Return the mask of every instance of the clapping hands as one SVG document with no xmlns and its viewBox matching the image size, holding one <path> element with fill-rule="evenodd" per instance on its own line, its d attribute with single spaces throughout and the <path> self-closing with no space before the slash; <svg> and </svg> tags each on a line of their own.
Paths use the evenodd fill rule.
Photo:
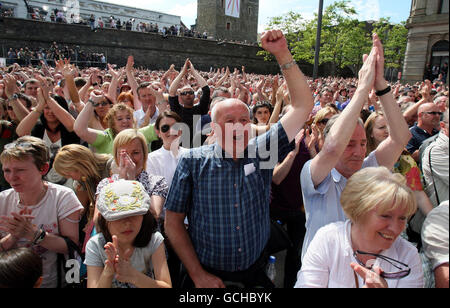
<svg viewBox="0 0 450 308">
<path fill-rule="evenodd" d="M 112 238 L 113 242 L 108 242 L 104 247 L 107 258 L 105 262 L 105 269 L 106 273 L 110 275 L 114 275 L 117 280 L 124 283 L 133 283 L 136 271 L 132 266 L 130 262 L 130 259 L 133 253 L 133 249 L 128 249 L 121 253 L 117 236 L 113 234 Z"/>
</svg>

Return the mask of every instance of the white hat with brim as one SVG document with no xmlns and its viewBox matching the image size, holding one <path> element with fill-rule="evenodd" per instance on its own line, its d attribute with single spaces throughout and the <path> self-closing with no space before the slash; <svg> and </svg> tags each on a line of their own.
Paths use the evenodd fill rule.
<svg viewBox="0 0 450 308">
<path fill-rule="evenodd" d="M 110 183 L 103 187 L 99 195 L 97 206 L 100 213 L 105 219 L 107 221 L 114 221 L 133 216 L 142 215 L 146 214 L 150 207 L 150 198 L 142 184 L 136 181 L 130 181 L 121 179 Z"/>
</svg>

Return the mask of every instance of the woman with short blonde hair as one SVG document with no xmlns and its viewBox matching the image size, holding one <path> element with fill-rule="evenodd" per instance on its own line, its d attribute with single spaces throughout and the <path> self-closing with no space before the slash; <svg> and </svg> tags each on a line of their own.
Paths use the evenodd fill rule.
<svg viewBox="0 0 450 308">
<path fill-rule="evenodd" d="M 365 168 L 358 172 L 358 176 L 349 179 L 340 199 L 343 209 L 347 217 L 354 222 L 357 222 L 373 209 L 383 213 L 389 211 L 400 209 L 405 210 L 405 216 L 410 217 L 416 212 L 417 208 L 416 200 L 412 191 L 407 185 L 405 177 L 400 174 L 391 173 L 387 168 L 381 167 L 377 168 Z"/>
<path fill-rule="evenodd" d="M 115 137 L 113 147 L 114 165 L 111 170 L 113 174 L 110 178 L 104 179 L 97 186 L 97 195 L 101 189 L 111 181 L 122 179 L 137 181 L 143 185 L 150 197 L 151 201 L 151 212 L 157 220 L 160 218 L 168 191 L 167 183 L 164 177 L 152 175 L 146 172 L 146 166 L 148 154 L 148 149 L 146 140 L 144 136 L 139 130 L 133 129 L 127 129 L 122 131 Z"/>
<path fill-rule="evenodd" d="M 308 248 L 302 262 L 302 267 L 297 276 L 296 287 L 341 288 L 423 288 L 423 274 L 422 263 L 416 247 L 399 235 L 405 230 L 407 219 L 416 212 L 417 206 L 413 191 L 407 186 L 405 178 L 399 174 L 392 174 L 386 167 L 369 167 L 356 172 L 347 182 L 340 199 L 343 210 L 349 219 L 344 222 L 331 223 L 319 229 Z"/>
</svg>

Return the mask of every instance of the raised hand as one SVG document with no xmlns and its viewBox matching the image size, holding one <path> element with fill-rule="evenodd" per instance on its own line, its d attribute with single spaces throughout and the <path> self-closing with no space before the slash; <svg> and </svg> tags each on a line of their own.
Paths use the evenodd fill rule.
<svg viewBox="0 0 450 308">
<path fill-rule="evenodd" d="M 375 83 L 376 75 L 376 69 L 378 53 L 378 48 L 374 45 L 369 55 L 364 55 L 363 58 L 364 63 L 359 73 L 359 83 L 358 87 L 360 87 L 369 93 L 373 88 Z"/>
<path fill-rule="evenodd" d="M 5 86 L 4 90 L 5 92 L 7 97 L 11 97 L 14 93 L 17 93 L 21 91 L 17 85 L 17 82 L 14 76 L 10 74 L 6 74 L 4 77 L 4 82 Z"/>
<path fill-rule="evenodd" d="M 263 35 L 261 39 L 262 44 L 262 48 L 274 55 L 276 57 L 282 56 L 283 54 L 290 53 L 288 48 L 286 39 L 281 30 L 271 30 L 270 31 L 263 33 Z"/>
<path fill-rule="evenodd" d="M 384 90 L 387 86 L 387 82 L 384 77 L 384 63 L 385 65 L 384 50 L 381 41 L 376 33 L 374 33 L 373 36 L 373 43 L 374 49 L 375 47 L 377 51 L 376 60 L 376 72 L 375 83 L 374 85 L 376 90 L 379 91 Z"/>
</svg>

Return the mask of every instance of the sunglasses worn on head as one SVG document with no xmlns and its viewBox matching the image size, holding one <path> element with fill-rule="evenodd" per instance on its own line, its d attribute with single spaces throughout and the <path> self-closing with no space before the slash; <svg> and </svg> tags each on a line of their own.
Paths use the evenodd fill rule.
<svg viewBox="0 0 450 308">
<path fill-rule="evenodd" d="M 194 95 L 194 91 L 186 91 L 179 93 L 183 96 L 190 95 Z"/>
<path fill-rule="evenodd" d="M 15 148 L 20 148 L 25 150 L 30 149 L 34 149 L 33 145 L 31 143 L 27 142 L 11 142 L 13 143 L 6 144 L 4 147 L 5 150 L 9 150 Z"/>
<path fill-rule="evenodd" d="M 399 270 L 398 272 L 382 272 L 380 276 L 386 279 L 397 279 L 397 280 L 405 277 L 409 275 L 411 270 L 408 265 L 401 262 L 393 259 L 386 256 L 360 251 L 358 250 L 353 254 L 358 264 L 370 270 L 372 269 L 373 265 L 369 266 L 368 266 L 358 259 L 357 255 L 359 254 L 364 255 L 370 255 L 380 259 L 387 262 Z"/>
</svg>

